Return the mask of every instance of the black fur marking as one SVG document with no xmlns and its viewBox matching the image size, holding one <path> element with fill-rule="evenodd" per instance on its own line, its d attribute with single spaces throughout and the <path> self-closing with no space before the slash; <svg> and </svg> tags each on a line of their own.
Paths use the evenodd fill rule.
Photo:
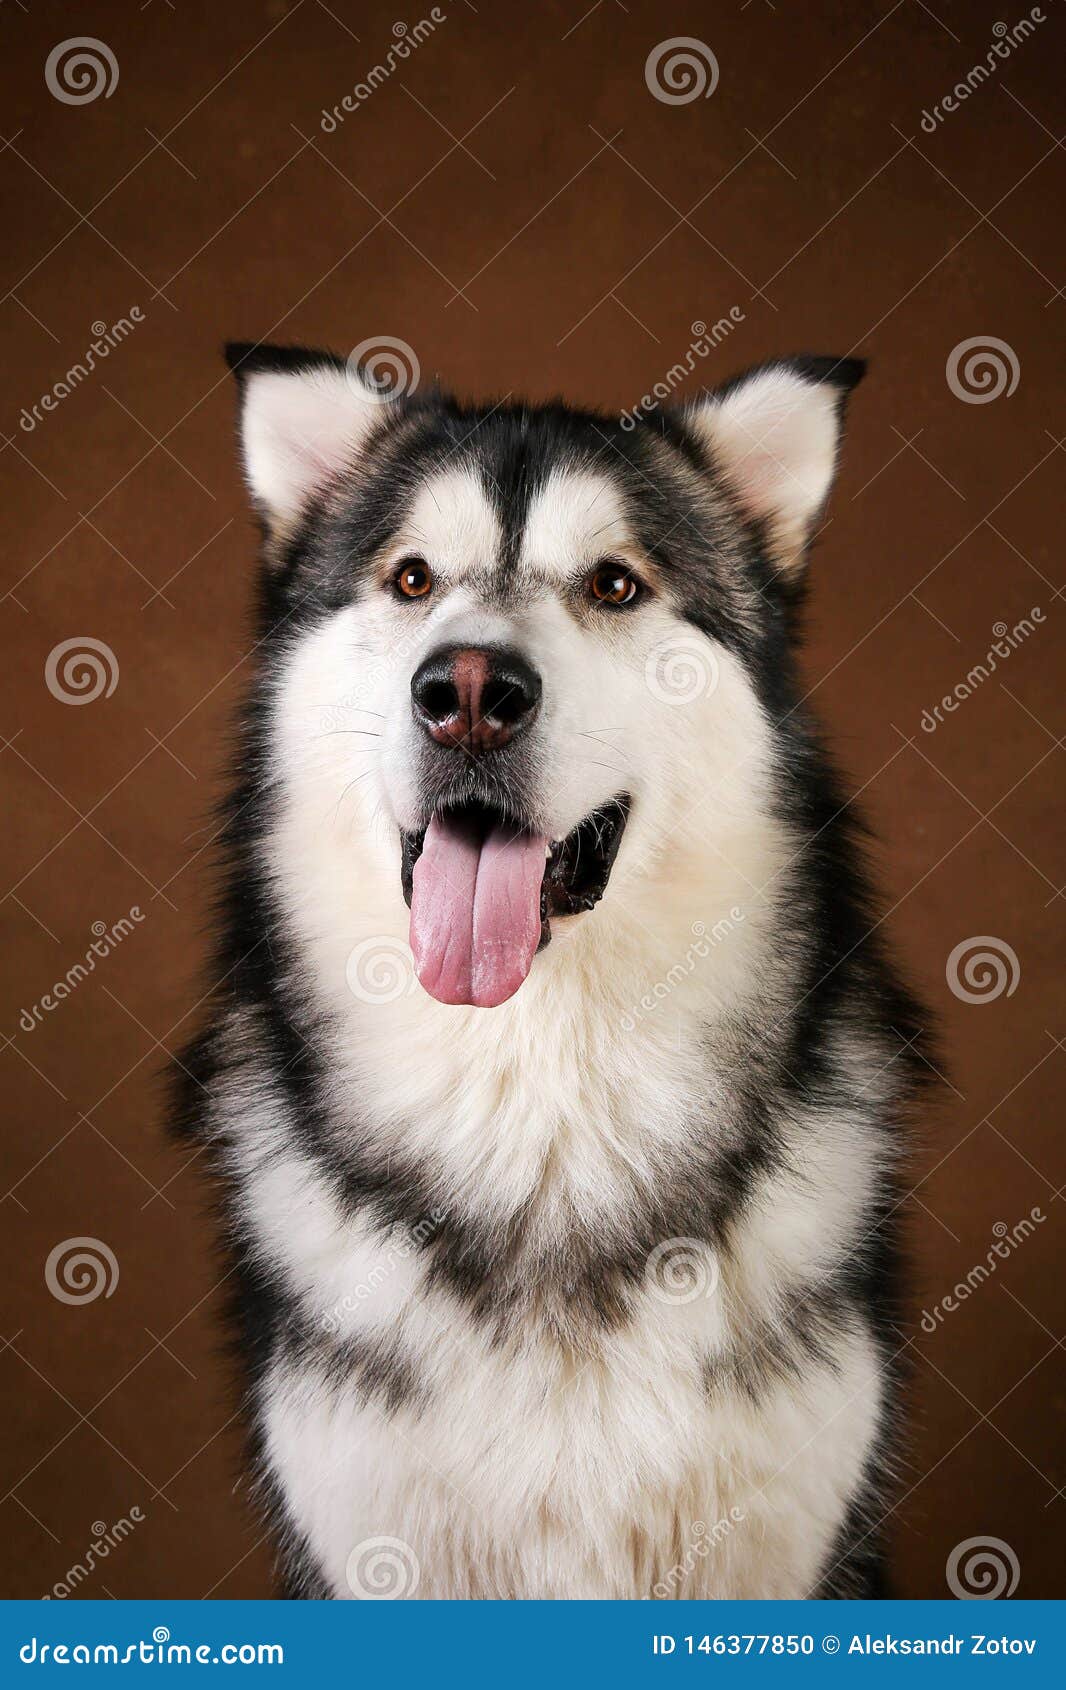
<svg viewBox="0 0 1066 1690">
<path fill-rule="evenodd" d="M 226 343 L 223 352 L 227 365 L 241 384 L 256 374 L 270 373 L 293 374 L 324 367 L 340 371 L 345 368 L 345 361 L 336 354 L 297 346 L 288 346 L 263 343 L 234 341 Z"/>
<path fill-rule="evenodd" d="M 291 1359 L 316 1371 L 330 1389 L 346 1395 L 354 1385 L 356 1398 L 365 1403 L 375 1403 L 390 1415 L 405 1407 L 421 1408 L 428 1400 L 428 1394 L 414 1364 L 400 1344 L 381 1335 L 339 1338 L 295 1316 L 287 1326 L 280 1346 Z"/>
<path fill-rule="evenodd" d="M 298 1546 L 293 1545 L 278 1551 L 278 1574 L 279 1586 L 276 1597 L 281 1600 L 331 1600 L 331 1593 L 325 1579 L 310 1553 L 305 1541 Z"/>
<path fill-rule="evenodd" d="M 859 1317 L 854 1301 L 848 1296 L 843 1273 L 829 1285 L 805 1286 L 782 1293 L 775 1318 L 761 1318 L 741 1342 L 706 1361 L 703 1382 L 710 1399 L 739 1388 L 756 1407 L 777 1384 L 801 1379 L 812 1365 L 817 1368 L 835 1368 L 834 1342 L 855 1326 Z"/>
</svg>

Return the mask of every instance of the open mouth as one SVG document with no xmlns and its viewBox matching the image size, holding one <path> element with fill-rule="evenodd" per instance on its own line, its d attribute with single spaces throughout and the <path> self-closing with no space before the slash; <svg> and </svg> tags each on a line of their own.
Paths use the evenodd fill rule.
<svg viewBox="0 0 1066 1690">
<path fill-rule="evenodd" d="M 591 910 L 604 894 L 629 814 L 630 795 L 622 794 L 594 811 L 560 841 L 517 825 L 489 807 L 474 804 L 442 809 L 421 832 L 402 831 L 402 886 L 411 914 L 410 941 L 419 980 L 428 993 L 443 1003 L 495 1007 L 513 996 L 528 975 L 535 953 L 551 940 L 551 918 Z"/>
</svg>

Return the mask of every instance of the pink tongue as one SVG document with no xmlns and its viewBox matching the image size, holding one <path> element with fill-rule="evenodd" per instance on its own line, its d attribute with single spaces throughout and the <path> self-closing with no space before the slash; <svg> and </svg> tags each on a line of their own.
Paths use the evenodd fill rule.
<svg viewBox="0 0 1066 1690">
<path fill-rule="evenodd" d="M 547 842 L 546 837 L 519 833 L 498 825 L 483 839 L 460 821 L 434 818 L 427 829 L 423 850 L 414 867 L 411 906 L 410 941 L 419 980 L 429 994 L 443 1003 L 495 1007 L 510 998 L 525 980 L 538 947 L 541 931 L 540 903 Z"/>
</svg>

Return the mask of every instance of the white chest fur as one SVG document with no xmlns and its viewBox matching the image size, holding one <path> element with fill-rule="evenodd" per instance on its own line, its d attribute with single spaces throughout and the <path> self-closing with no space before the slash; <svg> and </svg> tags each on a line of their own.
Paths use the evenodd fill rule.
<svg viewBox="0 0 1066 1690">
<path fill-rule="evenodd" d="M 409 1571 L 407 1595 L 498 1598 L 801 1597 L 813 1593 L 861 1470 L 878 1411 L 878 1373 L 865 1341 L 852 1336 L 839 1352 L 837 1372 L 822 1369 L 773 1389 L 755 1408 L 739 1390 L 724 1388 L 710 1401 L 703 1387 L 700 1328 L 708 1314 L 653 1306 L 629 1329 L 580 1357 L 536 1341 L 497 1351 L 455 1310 L 432 1298 L 399 1320 L 428 1396 L 392 1412 L 314 1371 L 279 1366 L 267 1385 L 264 1404 L 269 1456 L 292 1511 L 337 1597 L 373 1594 L 360 1571 L 379 1540 L 392 1539 Z"/>
<path fill-rule="evenodd" d="M 639 1289 L 629 1320 L 574 1347 L 536 1321 L 535 1307 L 504 1342 L 444 1286 L 426 1284 L 427 1244 L 445 1209 L 426 1211 L 419 1240 L 344 1216 L 322 1172 L 284 1139 L 276 1106 L 249 1093 L 228 1102 L 245 1208 L 266 1262 L 279 1266 L 324 1338 L 374 1355 L 379 1345 L 401 1358 L 412 1388 L 392 1399 L 354 1370 L 280 1359 L 262 1389 L 268 1459 L 335 1595 L 361 1594 L 376 1555 L 421 1597 L 805 1596 L 812 1592 L 857 1483 L 879 1417 L 881 1384 L 871 1342 L 856 1322 L 838 1332 L 826 1362 L 807 1361 L 802 1377 L 770 1378 L 752 1401 L 730 1359 L 767 1344 L 767 1322 L 787 1336 L 790 1287 L 817 1282 L 859 1227 L 875 1166 L 865 1138 L 840 1121 L 795 1120 L 787 1171 L 768 1180 L 721 1262 L 697 1260 L 695 1280 L 680 1279 L 678 1296 Z M 374 1033 L 331 1054 L 338 1087 L 371 1111 L 377 1136 L 435 1171 L 443 1201 L 468 1215 L 507 1214 L 534 1196 L 543 1237 L 562 1236 L 568 1213 L 609 1232 L 635 1191 L 651 1187 L 665 1152 L 683 1154 L 694 1099 L 712 1109 L 717 1077 L 686 1015 L 686 982 L 677 982 L 675 1017 L 647 1010 L 639 1060 L 627 1067 L 616 1027 L 555 1001 L 549 1020 L 529 996 L 530 1026 L 504 1015 L 491 1050 L 469 1046 L 462 1011 L 448 1039 L 417 1029 L 433 1060 L 412 1062 L 410 1017 L 440 1011 L 417 997 L 373 1013 Z M 706 1370 L 720 1364 L 713 1390 Z"/>
</svg>

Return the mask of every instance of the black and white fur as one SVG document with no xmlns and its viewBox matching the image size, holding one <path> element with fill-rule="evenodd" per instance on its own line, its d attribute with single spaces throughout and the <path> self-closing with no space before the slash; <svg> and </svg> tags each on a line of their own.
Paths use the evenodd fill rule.
<svg viewBox="0 0 1066 1690">
<path fill-rule="evenodd" d="M 243 464 L 264 534 L 254 669 L 226 815 L 227 877 L 212 1024 L 186 1058 L 182 1119 L 213 1156 L 223 1200 L 254 1459 L 289 1595 L 501 1598 L 802 1597 L 879 1592 L 881 1515 L 897 1437 L 895 1169 L 917 1076 L 915 1009 L 882 956 L 845 804 L 799 697 L 794 654 L 805 557 L 831 488 L 845 401 L 863 366 L 813 357 L 776 361 L 636 430 L 562 405 L 469 407 L 437 395 L 385 399 L 327 353 L 242 345 L 229 350 L 239 383 Z M 603 902 L 560 923 L 516 996 L 494 1010 L 439 1004 L 403 971 L 408 917 L 401 886 L 401 830 L 423 827 L 431 809 L 410 701 L 411 673 L 436 642 L 506 639 L 538 667 L 545 691 L 533 747 L 506 797 L 558 839 L 623 790 L 632 809 Z M 624 560 L 646 584 L 640 603 L 616 615 L 588 602 L 580 584 L 603 556 Z M 433 565 L 432 603 L 400 601 L 386 584 L 395 562 L 414 552 Z M 352 986 L 352 954 L 373 964 L 376 944 L 399 981 Z M 675 698 L 667 671 L 675 660 L 696 673 Z"/>
</svg>

